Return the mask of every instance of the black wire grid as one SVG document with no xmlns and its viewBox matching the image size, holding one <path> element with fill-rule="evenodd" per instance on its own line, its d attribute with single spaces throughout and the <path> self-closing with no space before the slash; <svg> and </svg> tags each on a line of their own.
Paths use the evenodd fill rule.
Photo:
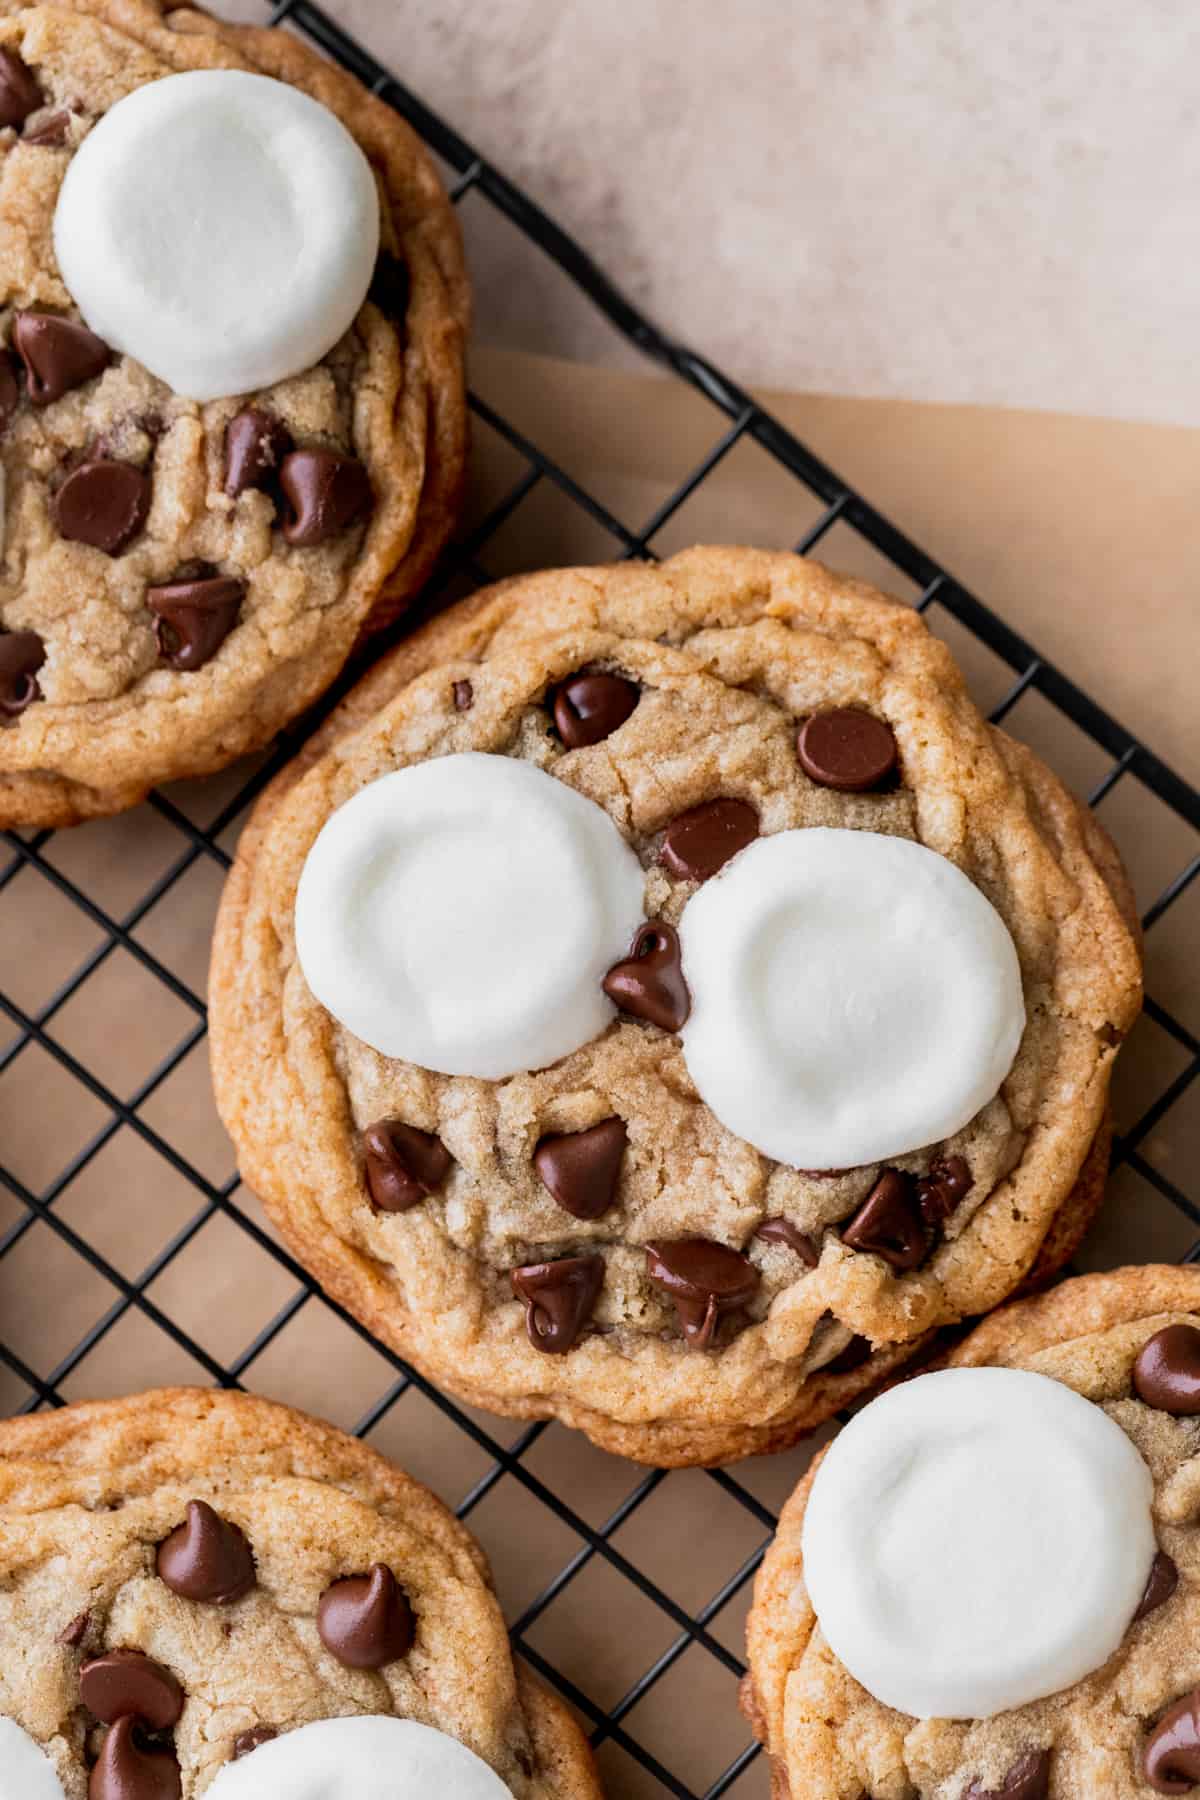
<svg viewBox="0 0 1200 1800">
<path fill-rule="evenodd" d="M 420 1394 L 480 1450 L 488 1463 L 457 1509 L 466 1519 L 503 1480 L 517 1483 L 568 1535 L 573 1551 L 511 1625 L 515 1650 L 576 1707 L 599 1747 L 613 1792 L 664 1793 L 690 1800 L 765 1792 L 765 1770 L 743 1776 L 759 1752 L 748 1741 L 728 1765 L 696 1787 L 671 1766 L 688 1721 L 643 1742 L 636 1711 L 688 1653 L 715 1659 L 729 1707 L 743 1666 L 720 1619 L 736 1618 L 776 1517 L 738 1475 L 714 1470 L 703 1476 L 628 1471 L 633 1483 L 608 1518 L 593 1526 L 534 1471 L 528 1453 L 550 1427 L 538 1422 L 502 1444 L 494 1429 L 459 1408 L 323 1297 L 308 1276 L 236 1197 L 237 1177 L 215 1182 L 143 1110 L 205 1036 L 205 1006 L 199 994 L 135 934 L 190 870 L 230 864 L 226 838 L 253 798 L 346 689 L 348 676 L 313 716 L 288 732 L 211 821 L 200 826 L 165 794 L 149 802 L 174 838 L 170 864 L 119 918 L 55 862 L 52 833 L 5 834 L 10 859 L 0 871 L 0 891 L 20 875 L 47 883 L 96 930 L 97 944 L 42 1006 L 31 1010 L 0 991 L 0 1007 L 14 1034 L 0 1053 L 0 1076 L 35 1046 L 99 1105 L 105 1120 L 41 1187 L 8 1167 L 12 1143 L 0 1151 L 0 1181 L 15 1203 L 16 1218 L 0 1236 L 1 1260 L 40 1222 L 94 1271 L 108 1304 L 56 1366 L 42 1373 L 1 1339 L 0 1357 L 14 1383 L 28 1391 L 19 1411 L 64 1405 L 63 1387 L 92 1351 L 128 1315 L 141 1313 L 218 1384 L 236 1388 L 302 1309 L 325 1306 L 391 1366 L 388 1385 L 355 1426 L 359 1436 L 375 1432 L 406 1393 Z M 534 488 L 543 484 L 587 514 L 611 538 L 614 557 L 654 557 L 657 535 L 742 439 L 756 443 L 824 507 L 796 548 L 807 552 L 839 522 L 865 540 L 918 590 L 921 612 L 949 615 L 1014 673 L 991 717 L 1003 720 L 1030 689 L 1073 723 L 1108 763 L 1088 798 L 1096 806 L 1121 783 L 1138 782 L 1173 814 L 1193 852 L 1200 846 L 1200 795 L 717 369 L 661 333 L 617 291 L 576 242 L 309 0 L 282 0 L 270 18 L 300 30 L 402 114 L 455 173 L 454 200 L 476 193 L 566 273 L 627 339 L 709 402 L 714 414 L 713 446 L 648 520 L 627 525 L 480 397 L 472 395 L 473 412 L 519 457 L 524 470 L 513 486 L 445 560 L 431 597 L 490 579 L 482 561 L 490 540 Z M 294 1285 L 286 1302 L 232 1361 L 216 1357 L 148 1291 L 214 1217 L 230 1222 L 270 1256 Z M 186 1008 L 192 1023 L 162 1063 L 125 1099 L 59 1039 L 54 1022 L 119 949 Z M 122 1131 L 195 1190 L 195 1211 L 132 1279 L 63 1216 L 59 1199 Z M 661 1628 L 646 1641 L 660 1650 L 620 1697 L 603 1706 L 530 1641 L 534 1626 L 589 1564 L 633 1585 Z M 614 1541 L 667 1480 L 705 1481 L 713 1506 L 733 1502 L 752 1532 L 753 1547 L 702 1607 L 688 1610 Z M 1147 1143 L 1200 1074 L 1200 1040 L 1162 1003 L 1151 997 L 1146 1012 L 1171 1043 L 1175 1070 L 1138 1099 L 1142 1115 L 1118 1140 L 1115 1158 L 1200 1229 L 1200 1186 L 1189 1196 L 1145 1154 Z M 1185 859 L 1143 915 L 1149 937 L 1200 872 L 1200 854 Z M 1186 1255 L 1200 1261 L 1200 1236 Z"/>
</svg>

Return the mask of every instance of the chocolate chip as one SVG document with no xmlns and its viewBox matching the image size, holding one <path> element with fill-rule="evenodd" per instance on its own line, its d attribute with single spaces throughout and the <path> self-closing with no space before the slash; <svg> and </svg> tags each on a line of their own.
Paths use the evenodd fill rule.
<svg viewBox="0 0 1200 1800">
<path fill-rule="evenodd" d="M 10 47 L 0 48 L 0 127 L 19 127 L 26 118 L 45 104 L 45 98 L 36 80 L 20 55 Z"/>
<path fill-rule="evenodd" d="M 55 1641 L 64 1647 L 77 1648 L 81 1645 L 89 1630 L 91 1619 L 90 1612 L 85 1610 L 74 1617 L 58 1635 Z"/>
<path fill-rule="evenodd" d="M 12 330 L 12 342 L 25 367 L 28 393 L 34 405 L 45 406 L 103 373 L 110 359 L 110 348 L 97 336 L 80 323 L 54 314 L 27 311 L 16 314 Z"/>
<path fill-rule="evenodd" d="M 1136 1624 L 1163 1605 L 1172 1597 L 1178 1585 L 1178 1569 L 1172 1558 L 1164 1552 L 1158 1551 L 1153 1561 L 1145 1590 L 1131 1623 Z"/>
<path fill-rule="evenodd" d="M 474 690 L 471 682 L 467 680 L 460 680 L 453 683 L 453 699 L 456 710 L 464 713 L 472 707 L 474 698 Z"/>
<path fill-rule="evenodd" d="M 803 1232 L 787 1218 L 779 1216 L 765 1220 L 758 1228 L 755 1234 L 756 1238 L 769 1243 L 782 1244 L 800 1256 L 808 1267 L 815 1268 L 819 1261 L 819 1252 L 816 1244 L 811 1236 Z"/>
<path fill-rule="evenodd" d="M 20 385 L 14 359 L 6 349 L 0 352 L 0 430 L 5 429 L 20 405 Z"/>
<path fill-rule="evenodd" d="M 160 658 L 167 666 L 183 672 L 193 671 L 209 663 L 236 625 L 247 590 L 244 580 L 218 575 L 169 583 L 147 589 L 146 605 L 155 618 L 155 635 Z"/>
<path fill-rule="evenodd" d="M 409 270 L 405 262 L 388 251 L 382 251 L 378 257 L 368 297 L 392 322 L 402 322 L 407 314 L 410 290 Z"/>
<path fill-rule="evenodd" d="M 268 1725 L 259 1725 L 239 1733 L 234 1739 L 232 1746 L 232 1760 L 237 1760 L 249 1754 L 266 1743 L 275 1740 L 279 1734 L 275 1727 Z"/>
<path fill-rule="evenodd" d="M 730 859 L 759 836 L 759 815 L 747 802 L 731 798 L 720 798 L 694 807 L 676 817 L 665 830 L 660 858 L 671 872 L 682 879 L 704 881 L 716 874 Z"/>
<path fill-rule="evenodd" d="M 727 1246 L 702 1237 L 677 1239 L 647 1244 L 647 1274 L 652 1283 L 664 1289 L 673 1300 L 685 1339 L 691 1348 L 706 1349 L 713 1345 L 720 1316 L 752 1298 L 761 1279 L 759 1270 L 744 1256 Z"/>
<path fill-rule="evenodd" d="M 88 1800 L 180 1800 L 182 1787 L 179 1765 L 173 1751 L 144 1745 L 138 1739 L 138 1724 L 132 1717 L 126 1716 L 109 1728 L 89 1780 Z"/>
<path fill-rule="evenodd" d="M 71 115 L 68 111 L 61 110 L 49 114 L 35 127 L 25 130 L 22 139 L 23 143 L 34 146 L 56 148 L 64 146 L 68 137 Z"/>
<path fill-rule="evenodd" d="M 279 473 L 284 459 L 294 447 L 293 436 L 281 420 L 260 408 L 250 407 L 241 411 L 231 420 L 226 432 L 224 489 L 227 495 L 235 498 L 247 490 L 267 487 Z"/>
<path fill-rule="evenodd" d="M 804 772 L 818 785 L 842 791 L 866 791 L 880 788 L 895 773 L 898 755 L 892 728 L 872 714 L 856 708 L 843 708 L 813 715 L 801 726 L 797 739 L 797 754 Z"/>
<path fill-rule="evenodd" d="M 853 1372 L 864 1365 L 873 1356 L 873 1346 L 869 1338 L 860 1334 L 855 1334 L 841 1351 L 820 1369 L 819 1373 L 839 1375 Z"/>
<path fill-rule="evenodd" d="M 363 1134 L 365 1179 L 368 1192 L 376 1209 L 385 1213 L 401 1213 L 418 1204 L 442 1184 L 454 1161 L 439 1138 L 394 1118 L 374 1122 Z"/>
<path fill-rule="evenodd" d="M 691 998 L 683 974 L 680 942 L 675 928 L 661 921 L 650 921 L 639 928 L 631 946 L 629 957 L 613 966 L 604 977 L 603 990 L 622 1011 L 647 1021 L 668 1032 L 680 1032 L 691 1012 Z"/>
<path fill-rule="evenodd" d="M 356 459 L 325 450 L 299 450 L 286 455 L 280 468 L 280 482 L 290 509 L 285 515 L 282 528 L 285 541 L 296 546 L 318 546 L 343 531 L 370 509 L 373 501 L 372 487 L 364 465 Z"/>
<path fill-rule="evenodd" d="M 80 1698 L 95 1717 L 110 1725 L 127 1715 L 140 1720 L 151 1730 L 161 1733 L 170 1730 L 181 1716 L 184 1698 L 183 1689 L 173 1673 L 137 1649 L 115 1649 L 84 1662 L 79 1671 Z"/>
<path fill-rule="evenodd" d="M 896 1271 L 909 1271 L 919 1266 L 926 1253 L 926 1238 L 916 1206 L 916 1184 L 913 1177 L 888 1168 L 882 1174 L 861 1207 L 842 1231 L 842 1241 L 854 1250 L 879 1255 Z"/>
<path fill-rule="evenodd" d="M 402 1658 L 412 1646 L 415 1630 L 414 1614 L 391 1569 L 377 1562 L 365 1576 L 352 1576 L 333 1583 L 322 1596 L 317 1609 L 317 1630 L 323 1644 L 338 1661 L 349 1668 L 377 1670 Z"/>
<path fill-rule="evenodd" d="M 1132 1378 L 1136 1395 L 1150 1406 L 1176 1416 L 1194 1416 L 1200 1413 L 1200 1329 L 1186 1324 L 1176 1324 L 1159 1331 L 1146 1342 L 1135 1361 Z"/>
<path fill-rule="evenodd" d="M 35 676 L 46 660 L 44 641 L 35 631 L 16 631 L 0 635 L 0 717 L 13 721 L 31 704 L 41 698 L 41 690 Z"/>
<path fill-rule="evenodd" d="M 157 1573 L 171 1592 L 193 1601 L 227 1605 L 241 1598 L 256 1585 L 256 1572 L 249 1544 L 241 1530 L 224 1519 L 205 1501 L 191 1500 L 186 1507 L 186 1523 L 176 1528 L 157 1549 Z"/>
<path fill-rule="evenodd" d="M 998 1788 L 983 1788 L 978 1781 L 973 1781 L 964 1793 L 963 1800 L 1045 1800 L 1049 1792 L 1050 1751 L 1027 1751 L 1010 1767 Z"/>
<path fill-rule="evenodd" d="M 934 1161 L 927 1176 L 917 1181 L 917 1202 L 922 1218 L 929 1227 L 936 1227 L 952 1214 L 974 1185 L 969 1165 L 963 1157 L 955 1155 Z"/>
<path fill-rule="evenodd" d="M 150 476 L 133 464 L 112 460 L 86 461 L 66 479 L 54 499 L 53 508 L 59 533 L 67 540 L 84 543 L 115 557 L 143 529 L 149 510 L 152 491 Z"/>
<path fill-rule="evenodd" d="M 604 1280 L 605 1266 L 603 1257 L 584 1255 L 528 1265 L 512 1270 L 509 1277 L 514 1291 L 525 1303 L 527 1333 L 534 1347 L 547 1354 L 564 1354 L 572 1348 L 590 1317 Z"/>
<path fill-rule="evenodd" d="M 1143 1768 L 1147 1781 L 1156 1792 L 1167 1794 L 1184 1794 L 1200 1783 L 1200 1688 L 1196 1688 L 1176 1702 L 1158 1721 L 1148 1738 L 1143 1756 Z"/>
<path fill-rule="evenodd" d="M 553 695 L 552 712 L 558 733 L 566 748 L 588 747 L 606 739 L 628 719 L 638 704 L 641 691 L 635 683 L 623 677 L 603 672 L 584 672 L 573 676 L 559 686 Z"/>
<path fill-rule="evenodd" d="M 543 1184 L 560 1206 L 577 1219 L 590 1221 L 599 1218 L 614 1202 L 617 1182 L 627 1142 L 627 1126 L 621 1118 L 611 1117 L 590 1128 L 572 1133 L 549 1135 L 540 1140 L 534 1152 L 533 1164 Z"/>
</svg>

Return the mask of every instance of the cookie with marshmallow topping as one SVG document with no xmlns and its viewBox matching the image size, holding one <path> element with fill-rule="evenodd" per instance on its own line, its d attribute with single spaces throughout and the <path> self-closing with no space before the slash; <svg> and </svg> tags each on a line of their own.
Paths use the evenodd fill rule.
<svg viewBox="0 0 1200 1800">
<path fill-rule="evenodd" d="M 900 1363 L 938 1326 L 987 1309 L 1066 1258 L 1100 1196 L 1109 1069 L 1141 993 L 1126 887 L 1104 834 L 1032 756 L 979 718 L 945 649 L 912 611 L 793 556 L 701 549 L 652 568 L 576 570 L 523 578 L 462 604 L 386 659 L 268 793 L 244 839 L 219 919 L 211 990 L 216 1091 L 243 1168 L 298 1255 L 361 1318 L 453 1391 L 498 1411 L 562 1417 L 619 1452 L 662 1464 L 714 1461 L 791 1441 Z"/>
</svg>

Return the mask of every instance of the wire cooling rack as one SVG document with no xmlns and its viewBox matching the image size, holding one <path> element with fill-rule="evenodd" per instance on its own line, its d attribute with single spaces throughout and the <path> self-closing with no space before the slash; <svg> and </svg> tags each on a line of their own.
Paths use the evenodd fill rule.
<svg viewBox="0 0 1200 1800">
<path fill-rule="evenodd" d="M 575 1706 L 592 1735 L 612 1794 L 701 1800 L 766 1794 L 766 1772 L 734 1708 L 747 1592 L 791 1475 L 787 1458 L 728 1471 L 643 1473 L 544 1423 L 522 1428 L 459 1408 L 331 1304 L 280 1246 L 231 1171 L 198 1146 L 195 1070 L 204 1068 L 203 943 L 178 956 L 156 927 L 191 883 L 217 883 L 249 803 L 318 721 L 311 716 L 204 806 L 181 793 L 156 795 L 135 819 L 67 834 L 8 834 L 0 881 L 4 913 L 1 1010 L 11 1033 L 0 1051 L 0 1184 L 0 1380 L 10 1409 L 31 1411 L 95 1391 L 96 1355 L 129 1340 L 130 1387 L 179 1376 L 287 1394 L 290 1332 L 320 1319 L 335 1385 L 316 1399 L 386 1449 L 392 1420 L 402 1461 L 423 1443 L 460 1444 L 458 1511 L 514 1571 L 507 1600 L 515 1650 Z M 314 4 L 285 0 L 269 16 L 305 34 L 405 116 L 453 173 L 455 202 L 474 196 L 513 233 L 521 254 L 553 262 L 632 344 L 693 391 L 712 413 L 711 446 L 649 517 L 629 524 L 478 394 L 471 398 L 477 421 L 504 443 L 517 476 L 447 557 L 431 602 L 488 579 L 488 547 L 533 490 L 586 515 L 617 557 L 653 557 L 666 528 L 741 445 L 753 444 L 796 483 L 797 518 L 819 511 L 795 547 L 803 551 L 848 530 L 883 558 L 933 626 L 983 649 L 1006 674 L 991 715 L 1023 733 L 1034 697 L 1080 743 L 1091 803 L 1119 837 L 1141 889 L 1153 987 L 1118 1125 L 1114 1183 L 1146 1224 L 1145 1255 L 1200 1257 L 1200 1193 L 1193 1159 L 1172 1157 L 1171 1124 L 1200 1098 L 1194 951 L 1200 883 L 1200 795 L 719 370 L 662 334 L 617 291 L 576 242 Z M 120 1066 L 124 1013 L 114 1015 L 110 978 L 119 963 L 150 1010 L 165 997 L 174 1023 L 167 1052 L 135 1080 Z M 224 1289 L 211 1270 L 252 1271 L 267 1310 L 249 1342 L 231 1346 L 222 1327 Z M 113 1160 L 132 1186 L 133 1238 L 115 1240 L 104 1207 L 88 1208 L 89 1181 Z M 54 991 L 35 994 L 19 955 L 32 905 L 56 944 Z M 696 1531 L 724 1562 L 724 1579 L 698 1595 L 685 1540 Z M 195 1294 L 187 1256 L 205 1238 L 214 1291 Z M 699 1757 L 697 1719 L 721 1711 L 727 1726 Z M 501 1493 L 520 1502 L 519 1523 L 496 1526 Z M 53 1129 L 26 1121 L 35 1098 L 52 1108 Z M 604 1619 L 620 1613 L 621 1656 L 604 1637 Z M 604 1650 L 605 1679 L 592 1680 L 591 1646 Z"/>
</svg>

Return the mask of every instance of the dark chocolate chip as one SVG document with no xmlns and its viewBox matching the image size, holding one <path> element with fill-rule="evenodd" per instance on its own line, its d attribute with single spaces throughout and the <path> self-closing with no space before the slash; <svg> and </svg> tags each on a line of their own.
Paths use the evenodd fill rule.
<svg viewBox="0 0 1200 1800">
<path fill-rule="evenodd" d="M 1048 1800 L 1051 1753 L 1047 1750 L 1026 1752 L 1009 1768 L 998 1788 L 984 1788 L 977 1779 L 964 1791 L 963 1800 Z"/>
<path fill-rule="evenodd" d="M 532 1155 L 534 1166 L 544 1186 L 561 1207 L 577 1219 L 590 1221 L 598 1218 L 612 1206 L 628 1136 L 625 1121 L 612 1116 L 585 1130 L 543 1137 Z"/>
<path fill-rule="evenodd" d="M 91 1772 L 88 1789 L 89 1800 L 180 1800 L 182 1789 L 180 1768 L 173 1751 L 139 1743 L 137 1722 L 130 1716 L 118 1720 L 106 1733 L 99 1757 Z"/>
<path fill-rule="evenodd" d="M 20 127 L 29 115 L 45 105 L 45 96 L 25 62 L 15 50 L 5 47 L 0 50 L 0 128 Z"/>
<path fill-rule="evenodd" d="M 110 359 L 110 349 L 101 339 L 81 324 L 58 315 L 32 311 L 17 313 L 12 328 L 12 342 L 25 367 L 28 393 L 34 405 L 45 406 L 103 373 Z"/>
<path fill-rule="evenodd" d="M 157 1573 L 170 1590 L 188 1600 L 227 1605 L 245 1596 L 256 1584 L 255 1566 L 249 1544 L 241 1530 L 224 1519 L 205 1501 L 191 1500 L 186 1507 L 186 1522 L 174 1530 L 157 1549 Z"/>
<path fill-rule="evenodd" d="M 1138 1397 L 1148 1405 L 1176 1416 L 1194 1416 L 1200 1413 L 1200 1329 L 1187 1324 L 1176 1324 L 1165 1328 L 1150 1338 L 1139 1353 L 1133 1368 L 1133 1387 Z"/>
<path fill-rule="evenodd" d="M 647 1021 L 668 1032 L 679 1032 L 691 1013 L 691 998 L 683 974 L 680 942 L 675 928 L 661 921 L 649 921 L 638 930 L 631 946 L 629 957 L 613 966 L 604 977 L 603 990 L 622 1011 Z"/>
<path fill-rule="evenodd" d="M 409 270 L 405 262 L 388 251 L 382 251 L 378 257 L 368 297 L 392 322 L 403 322 L 407 313 L 410 290 Z"/>
<path fill-rule="evenodd" d="M 534 1347 L 547 1354 L 564 1354 L 573 1347 L 592 1313 L 604 1280 L 605 1266 L 603 1257 L 586 1255 L 527 1265 L 510 1271 L 510 1279 L 514 1292 L 525 1303 L 527 1332 Z"/>
<path fill-rule="evenodd" d="M 1156 1554 L 1152 1564 L 1146 1587 L 1132 1622 L 1136 1624 L 1155 1611 L 1170 1599 L 1178 1586 L 1178 1569 L 1172 1558 L 1160 1550 Z"/>
<path fill-rule="evenodd" d="M 63 147 L 67 141 L 71 116 L 70 111 L 60 110 L 46 115 L 39 124 L 23 133 L 22 141 L 27 145 L 55 148 Z"/>
<path fill-rule="evenodd" d="M 317 1609 L 317 1630 L 323 1644 L 338 1661 L 349 1668 L 377 1670 L 402 1658 L 411 1647 L 415 1632 L 414 1614 L 391 1569 L 379 1562 L 365 1575 L 347 1577 L 332 1584 L 322 1596 Z"/>
<path fill-rule="evenodd" d="M 855 1334 L 841 1351 L 820 1369 L 819 1373 L 839 1375 L 850 1373 L 863 1366 L 873 1356 L 873 1347 L 869 1338 L 860 1334 Z"/>
<path fill-rule="evenodd" d="M 759 1227 L 754 1235 L 759 1239 L 769 1243 L 782 1244 L 800 1256 L 808 1267 L 815 1268 L 819 1261 L 819 1251 L 813 1238 L 799 1229 L 793 1222 L 782 1216 L 766 1219 Z"/>
<path fill-rule="evenodd" d="M 294 546 L 316 546 L 341 533 L 371 508 L 373 501 L 371 483 L 364 465 L 356 459 L 326 450 L 295 450 L 284 458 L 280 471 L 280 481 L 288 507 L 282 527 L 285 540 Z"/>
<path fill-rule="evenodd" d="M 640 690 L 634 682 L 615 674 L 600 672 L 584 672 L 573 676 L 559 686 L 553 695 L 552 712 L 559 736 L 567 748 L 588 747 L 606 739 L 628 719 L 638 705 Z"/>
<path fill-rule="evenodd" d="M 1156 1792 L 1167 1794 L 1184 1794 L 1200 1784 L 1200 1687 L 1188 1693 L 1164 1713 L 1149 1735 L 1143 1755 L 1143 1768 L 1147 1781 Z"/>
<path fill-rule="evenodd" d="M 90 1627 L 91 1619 L 90 1612 L 85 1610 L 74 1617 L 57 1636 L 56 1642 L 64 1647 L 79 1648 L 86 1636 Z"/>
<path fill-rule="evenodd" d="M 460 680 L 453 683 L 453 700 L 456 711 L 464 712 L 472 708 L 474 697 L 474 690 L 471 682 L 467 680 Z"/>
<path fill-rule="evenodd" d="M 797 752 L 802 769 L 816 784 L 841 791 L 867 791 L 880 788 L 893 776 L 897 765 L 897 746 L 890 726 L 872 714 L 856 708 L 843 708 L 811 716 L 798 731 Z"/>
<path fill-rule="evenodd" d="M 0 717 L 13 721 L 31 704 L 41 698 L 41 690 L 35 676 L 46 660 L 44 641 L 35 631 L 16 631 L 0 635 Z"/>
<path fill-rule="evenodd" d="M 214 657 L 237 623 L 246 593 L 246 583 L 237 578 L 218 575 L 172 582 L 147 589 L 146 605 L 155 618 L 155 635 L 161 662 L 174 669 L 188 673 L 205 665 Z"/>
<path fill-rule="evenodd" d="M 713 1345 L 720 1316 L 746 1302 L 755 1294 L 761 1278 L 759 1270 L 744 1256 L 727 1246 L 702 1237 L 677 1239 L 647 1244 L 647 1274 L 652 1283 L 664 1289 L 673 1300 L 685 1339 L 691 1348 L 706 1349 Z"/>
<path fill-rule="evenodd" d="M 249 1754 L 266 1743 L 275 1740 L 279 1734 L 275 1727 L 268 1725 L 259 1725 L 241 1732 L 234 1738 L 232 1746 L 232 1760 L 237 1760 Z"/>
<path fill-rule="evenodd" d="M 925 1223 L 932 1228 L 944 1222 L 970 1192 L 974 1184 L 969 1165 L 963 1157 L 955 1155 L 934 1161 L 927 1176 L 918 1180 L 917 1187 L 918 1208 Z"/>
<path fill-rule="evenodd" d="M 148 473 L 130 463 L 113 460 L 91 460 L 80 465 L 65 481 L 52 502 L 57 528 L 64 539 L 84 543 L 115 557 L 144 527 L 151 503 L 152 483 Z"/>
<path fill-rule="evenodd" d="M 696 806 L 676 817 L 666 829 L 662 843 L 661 860 L 671 872 L 682 879 L 702 882 L 713 876 L 733 857 L 759 836 L 759 821 L 757 811 L 746 802 L 732 798 L 721 798 Z"/>
<path fill-rule="evenodd" d="M 247 490 L 267 487 L 278 476 L 284 459 L 295 445 L 292 435 L 282 421 L 261 408 L 249 407 L 241 411 L 231 420 L 226 432 L 224 489 L 227 495 L 235 498 Z"/>
<path fill-rule="evenodd" d="M 94 1716 L 109 1725 L 126 1716 L 138 1719 L 149 1729 L 158 1732 L 169 1731 L 181 1716 L 184 1698 L 183 1688 L 172 1672 L 136 1649 L 115 1649 L 83 1662 L 79 1672 L 80 1698 Z"/>
<path fill-rule="evenodd" d="M 452 1166 L 453 1159 L 439 1138 L 397 1119 L 384 1119 L 373 1124 L 364 1131 L 364 1167 L 367 1190 L 376 1209 L 386 1213 L 401 1213 L 418 1204 L 441 1185 Z"/>
<path fill-rule="evenodd" d="M 858 1251 L 880 1255 L 894 1270 L 902 1272 L 914 1269 L 923 1261 L 927 1249 L 926 1236 L 917 1209 L 915 1179 L 894 1169 L 886 1169 L 858 1211 L 842 1231 L 842 1242 Z"/>
<path fill-rule="evenodd" d="M 21 394 L 20 384 L 14 359 L 6 349 L 0 352 L 0 430 L 5 429 L 19 407 Z"/>
</svg>

